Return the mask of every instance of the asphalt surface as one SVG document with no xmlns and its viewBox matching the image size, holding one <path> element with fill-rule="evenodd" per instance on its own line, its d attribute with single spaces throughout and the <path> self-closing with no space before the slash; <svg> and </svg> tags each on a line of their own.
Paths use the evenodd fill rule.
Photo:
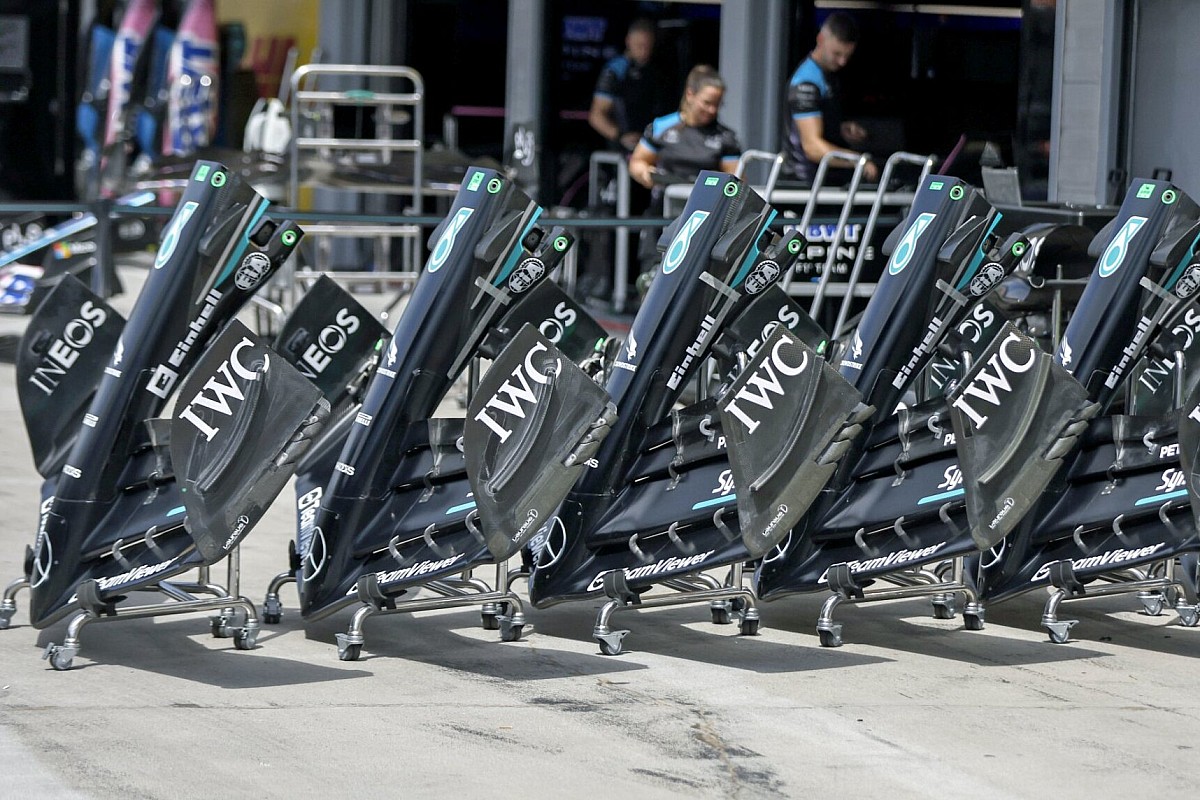
<svg viewBox="0 0 1200 800">
<path fill-rule="evenodd" d="M 925 599 L 839 607 L 845 646 L 821 649 L 814 627 L 823 596 L 795 596 L 762 605 L 759 636 L 738 636 L 736 625 L 713 626 L 705 604 L 616 614 L 614 626 L 632 630 L 619 657 L 602 656 L 590 635 L 599 603 L 588 601 L 525 611 L 535 630 L 518 642 L 502 643 L 470 607 L 369 619 L 361 661 L 339 662 L 333 636 L 347 627 L 350 611 L 307 626 L 297 615 L 294 587 L 284 587 L 282 624 L 264 627 L 254 651 L 236 651 L 231 640 L 211 637 L 206 613 L 123 620 L 85 626 L 74 670 L 54 672 L 40 656 L 47 643 L 63 641 L 65 623 L 39 632 L 28 625 L 23 591 L 12 629 L 0 631 L 0 798 L 168 798 L 203 793 L 225 798 L 486 797 L 556 798 L 591 795 L 649 798 L 800 797 L 815 794 L 878 797 L 1107 797 L 1193 790 L 1191 733 L 1200 715 L 1200 698 L 1194 690 L 1200 631 L 1182 628 L 1173 613 L 1146 617 L 1135 597 L 1119 596 L 1063 605 L 1062 616 L 1081 619 L 1069 644 L 1051 645 L 1039 623 L 1045 593 L 1035 593 L 989 608 L 984 631 L 965 632 L 960 619 L 934 620 Z M 0 439 L 0 583 L 19 576 L 24 548 L 34 539 L 39 482 L 20 420 L 13 366 L 0 363 L 0 411 L 10 432 Z M 260 604 L 270 578 L 286 567 L 286 547 L 294 527 L 287 491 L 242 545 L 242 590 Z M 24 318 L 3 317 L 0 332 L 20 331 Z M 133 299 L 125 295 L 113 304 L 126 311 Z"/>
</svg>

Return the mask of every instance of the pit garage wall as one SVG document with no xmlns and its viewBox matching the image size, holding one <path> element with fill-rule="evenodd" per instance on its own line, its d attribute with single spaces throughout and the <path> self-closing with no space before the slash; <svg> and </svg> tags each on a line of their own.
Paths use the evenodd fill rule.
<svg viewBox="0 0 1200 800">
<path fill-rule="evenodd" d="M 1131 178 L 1151 176 L 1157 168 L 1171 169 L 1173 182 L 1193 196 L 1200 195 L 1200 90 L 1196 43 L 1200 40 L 1200 3 L 1195 0 L 1057 0 L 1050 192 L 1049 200 L 1085 204 L 1119 203 Z M 1124 171 L 1124 179 L 1109 181 L 1113 170 Z"/>
<path fill-rule="evenodd" d="M 1128 124 L 1130 133 L 1129 162 L 1131 176 L 1149 176 L 1157 168 L 1170 169 L 1174 183 L 1194 198 L 1200 197 L 1200 4 L 1194 0 L 1139 0 L 1133 12 L 1132 99 Z"/>
</svg>

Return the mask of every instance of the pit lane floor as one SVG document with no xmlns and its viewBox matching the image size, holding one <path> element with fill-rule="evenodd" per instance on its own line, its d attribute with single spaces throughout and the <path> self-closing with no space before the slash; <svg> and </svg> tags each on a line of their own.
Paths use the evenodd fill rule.
<svg viewBox="0 0 1200 800">
<path fill-rule="evenodd" d="M 85 627 L 75 669 L 55 673 L 39 656 L 47 642 L 63 642 L 64 624 L 40 632 L 28 626 L 23 592 L 12 630 L 0 631 L 0 797 L 173 798 L 205 792 L 224 798 L 489 797 L 769 798 L 831 794 L 874 797 L 1105 797 L 1192 790 L 1191 735 L 1200 718 L 1200 698 L 1194 690 L 1200 631 L 1181 628 L 1172 613 L 1148 618 L 1131 595 L 1064 606 L 1064 615 L 1081 619 L 1069 645 L 1051 645 L 1038 624 L 1045 595 L 1040 591 L 989 609 L 985 631 L 965 632 L 960 620 L 934 620 L 928 602 L 915 600 L 839 608 L 846 646 L 822 650 L 814 628 L 822 596 L 800 596 L 763 604 L 760 636 L 737 637 L 736 626 L 713 626 L 705 605 L 617 614 L 614 626 L 632 630 L 619 657 L 602 657 L 590 635 L 598 602 L 526 610 L 535 631 L 517 643 L 501 643 L 470 608 L 371 618 L 361 661 L 339 662 L 333 636 L 348 625 L 349 612 L 305 627 L 297 615 L 294 587 L 285 586 L 283 623 L 262 628 L 255 651 L 235 651 L 231 639 L 213 639 L 203 613 Z M 0 440 L 0 583 L 18 576 L 25 545 L 33 542 L 39 485 L 20 420 L 12 364 L 0 364 L 0 411 L 10 433 Z M 288 489 L 242 546 L 243 593 L 260 603 L 270 578 L 284 568 L 293 522 Z M 21 329 L 24 318 L 1 317 L 0 333 Z M 138 286 L 137 270 L 121 271 L 128 288 Z M 128 293 L 112 302 L 124 314 L 133 302 Z"/>
</svg>

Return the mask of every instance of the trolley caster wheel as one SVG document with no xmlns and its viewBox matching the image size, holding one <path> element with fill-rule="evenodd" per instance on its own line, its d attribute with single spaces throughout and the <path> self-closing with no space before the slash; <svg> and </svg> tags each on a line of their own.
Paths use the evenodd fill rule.
<svg viewBox="0 0 1200 800">
<path fill-rule="evenodd" d="M 210 622 L 211 634 L 213 638 L 229 638 L 231 635 L 231 629 L 229 625 L 229 621 L 225 616 L 211 618 Z"/>
<path fill-rule="evenodd" d="M 263 623 L 272 625 L 279 624 L 282 618 L 282 605 L 280 601 L 277 597 L 267 597 L 264 601 L 263 606 L 262 619 Z"/>
<path fill-rule="evenodd" d="M 77 652 L 77 648 L 64 645 L 60 646 L 52 643 L 47 645 L 43 654 L 42 658 L 49 661 L 52 668 L 56 671 L 66 671 L 72 669 L 74 656 Z"/>
<path fill-rule="evenodd" d="M 501 613 L 499 604 L 493 603 L 485 603 L 481 608 L 481 626 L 483 630 L 500 630 L 499 617 Z"/>
<path fill-rule="evenodd" d="M 1180 604 L 1176 606 L 1176 611 L 1179 616 L 1180 624 L 1185 627 L 1196 627 L 1200 620 L 1200 606 Z"/>
<path fill-rule="evenodd" d="M 726 625 L 731 623 L 732 619 L 732 613 L 731 604 L 724 601 L 714 601 L 710 607 L 712 624 L 717 625 Z"/>
<path fill-rule="evenodd" d="M 253 650 L 255 647 L 258 633 L 258 629 L 241 628 L 236 630 L 233 635 L 234 645 L 237 650 Z"/>
<path fill-rule="evenodd" d="M 1061 620 L 1056 622 L 1042 622 L 1048 631 L 1050 641 L 1056 644 L 1061 644 L 1069 642 L 1070 637 L 1070 630 L 1079 621 L 1075 620 Z"/>
<path fill-rule="evenodd" d="M 500 634 L 500 640 L 503 642 L 514 642 L 520 640 L 525 628 L 525 622 L 522 614 L 515 614 L 511 616 L 501 615 L 497 617 L 497 621 Z"/>
<path fill-rule="evenodd" d="M 933 615 L 933 619 L 946 620 L 954 619 L 957 612 L 954 601 L 950 599 L 948 600 L 936 600 L 932 602 Z"/>
<path fill-rule="evenodd" d="M 615 631 L 605 634 L 593 634 L 598 643 L 602 654 L 608 656 L 615 656 L 621 654 L 623 647 L 623 640 L 629 632 L 629 630 Z"/>
<path fill-rule="evenodd" d="M 363 643 L 361 634 L 356 635 L 353 640 L 349 634 L 339 633 L 335 636 L 338 652 L 338 658 L 342 661 L 357 661 L 360 656 Z"/>
<path fill-rule="evenodd" d="M 818 629 L 819 640 L 821 647 L 834 648 L 842 646 L 843 643 L 841 635 L 841 631 L 842 625 L 835 625 L 830 629 Z"/>
<path fill-rule="evenodd" d="M 758 634 L 760 622 L 759 618 L 743 618 L 739 625 L 739 635 L 746 636 L 753 636 Z"/>
<path fill-rule="evenodd" d="M 1160 616 L 1163 612 L 1166 600 L 1162 594 L 1158 593 L 1139 593 L 1138 598 L 1142 604 L 1144 614 L 1155 617 Z"/>
<path fill-rule="evenodd" d="M 16 610 L 15 608 L 0 608 L 0 630 L 6 630 L 11 626 L 11 622 Z"/>
<path fill-rule="evenodd" d="M 964 613 L 963 620 L 965 629 L 971 631 L 980 631 L 984 629 L 984 618 L 982 614 L 976 614 Z"/>
</svg>

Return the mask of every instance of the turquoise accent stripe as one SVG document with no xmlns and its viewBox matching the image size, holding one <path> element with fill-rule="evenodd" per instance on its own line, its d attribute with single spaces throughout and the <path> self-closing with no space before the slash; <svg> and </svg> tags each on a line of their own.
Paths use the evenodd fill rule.
<svg viewBox="0 0 1200 800">
<path fill-rule="evenodd" d="M 941 500 L 948 499 L 964 495 L 965 493 L 964 489 L 961 488 L 929 496 L 918 500 L 917 505 L 927 504 Z"/>
<path fill-rule="evenodd" d="M 469 502 L 451 507 L 446 510 L 445 514 L 448 515 L 472 509 L 476 507 L 476 503 L 473 501 L 469 501 Z"/>
<path fill-rule="evenodd" d="M 692 510 L 696 510 L 708 507 L 727 504 L 736 501 L 737 497 L 736 493 L 733 494 L 700 502 L 693 505 Z"/>
<path fill-rule="evenodd" d="M 184 513 L 186 509 L 184 506 L 179 506 L 167 512 L 166 516 L 169 517 Z"/>
<path fill-rule="evenodd" d="M 1135 506 L 1141 506 L 1186 496 L 1188 490 L 1182 489 L 1164 494 L 1151 496 L 1139 499 L 1135 502 Z"/>
<path fill-rule="evenodd" d="M 765 229 L 769 228 L 770 225 L 777 216 L 777 212 L 772 210 L 764 225 L 759 228 L 757 232 L 749 253 L 735 277 L 730 284 L 731 288 L 736 288 L 744 281 L 760 252 L 758 242 L 761 238 Z"/>
<path fill-rule="evenodd" d="M 266 212 L 270 202 L 263 200 L 254 213 L 244 233 L 238 246 L 224 267 L 213 285 L 218 284 L 234 271 L 249 243 L 250 232 L 254 230 L 257 223 Z"/>
<path fill-rule="evenodd" d="M 1173 290 L 1188 263 L 1194 254 L 1198 243 L 1200 243 L 1200 234 L 1198 234 L 1191 244 L 1187 252 L 1180 261 L 1169 279 L 1163 286 L 1169 291 Z"/>
<path fill-rule="evenodd" d="M 513 251 L 498 277 L 493 283 L 494 286 L 500 286 L 507 278 L 515 268 L 520 258 L 523 251 L 522 247 L 518 245 Z M 522 231 L 518 240 L 519 244 L 533 227 L 536 222 L 544 210 L 539 206 L 536 209 L 528 223 Z"/>
<path fill-rule="evenodd" d="M 961 281 L 955 288 L 961 292 L 969 283 L 974 276 L 985 255 L 981 248 L 977 250 Z M 1003 215 L 998 212 L 993 222 L 983 237 L 985 241 L 1001 220 Z"/>
</svg>

